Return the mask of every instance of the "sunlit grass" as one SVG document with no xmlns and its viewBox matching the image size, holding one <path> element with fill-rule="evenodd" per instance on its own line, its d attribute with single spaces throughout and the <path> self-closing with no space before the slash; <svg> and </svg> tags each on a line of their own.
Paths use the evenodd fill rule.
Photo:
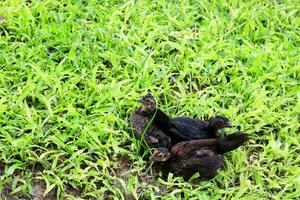
<svg viewBox="0 0 300 200">
<path fill-rule="evenodd" d="M 300 31 L 299 2 L 295 1 L 178 1 L 95 1 L 56 0 L 46 1 L 9 0 L 0 2 L 0 35 L 0 190 L 4 196 L 31 198 L 36 193 L 35 182 L 41 181 L 48 196 L 61 198 L 154 199 L 162 195 L 164 199 L 176 199 L 180 197 L 187 199 L 292 199 L 300 196 L 299 117 Z M 204 182 L 186 182 L 170 175 L 166 179 L 159 173 L 154 172 L 146 156 L 142 154 L 138 141 L 133 139 L 129 121 L 132 112 L 138 105 L 136 99 L 150 90 L 156 97 L 162 110 L 173 116 L 187 116 L 199 118 L 206 118 L 219 114 L 227 116 L 232 122 L 252 136 L 248 145 L 225 155 L 225 166 L 213 180 Z"/>
</svg>

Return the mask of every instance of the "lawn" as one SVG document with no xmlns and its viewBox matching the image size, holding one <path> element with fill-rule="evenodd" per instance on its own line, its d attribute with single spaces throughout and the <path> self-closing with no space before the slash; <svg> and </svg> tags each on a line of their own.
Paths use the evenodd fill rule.
<svg viewBox="0 0 300 200">
<path fill-rule="evenodd" d="M 209 0 L 198 1 L 194 0 L 173 1 L 157 0 L 124 1 L 78 0 L 1 0 L 0 5 L 0 181 L 1 199 L 32 199 L 35 194 L 46 195 L 46 199 L 155 199 L 246 199 L 295 199 L 300 197 L 300 130 L 299 125 L 300 101 L 300 2 L 296 0 L 269 1 Z M 160 108 L 171 116 L 186 116 L 203 119 L 218 115 L 225 115 L 251 137 L 247 145 L 225 155 L 224 165 L 215 178 L 209 181 L 185 181 L 170 174 L 165 179 L 161 172 L 154 170 L 152 163 L 148 161 L 149 151 L 142 152 L 138 141 L 133 138 L 129 120 L 132 112 L 139 105 L 136 100 L 149 91 L 153 92 Z M 237 131 L 229 128 L 228 133 Z"/>
</svg>

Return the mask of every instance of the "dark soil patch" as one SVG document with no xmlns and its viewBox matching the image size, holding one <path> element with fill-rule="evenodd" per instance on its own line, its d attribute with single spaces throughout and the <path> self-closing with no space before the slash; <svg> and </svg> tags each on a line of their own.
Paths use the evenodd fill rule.
<svg viewBox="0 0 300 200">
<path fill-rule="evenodd" d="M 34 183 L 33 190 L 34 194 L 33 194 L 31 199 L 34 200 L 56 200 L 56 189 L 52 189 L 50 192 L 45 195 L 44 194 L 44 193 L 46 189 L 46 185 L 44 181 L 40 180 L 35 180 Z"/>
<path fill-rule="evenodd" d="M 82 187 L 73 188 L 75 187 L 71 186 L 73 185 L 67 184 L 65 188 L 66 188 L 67 193 L 75 197 L 80 197 L 81 195 L 84 191 Z"/>
</svg>

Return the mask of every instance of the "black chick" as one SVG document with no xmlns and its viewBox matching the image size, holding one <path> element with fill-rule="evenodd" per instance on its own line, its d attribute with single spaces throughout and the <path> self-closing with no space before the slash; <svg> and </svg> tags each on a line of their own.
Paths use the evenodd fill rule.
<svg viewBox="0 0 300 200">
<path fill-rule="evenodd" d="M 146 95 L 139 100 L 137 100 L 143 104 L 143 105 L 136 109 L 133 113 L 131 123 L 132 121 L 132 126 L 134 130 L 135 136 L 136 138 L 141 140 L 144 139 L 147 144 L 151 147 L 156 148 L 165 148 L 166 151 L 162 153 L 158 156 L 158 155 L 153 157 L 152 160 L 159 161 L 163 161 L 168 159 L 170 154 L 169 153 L 168 149 L 171 149 L 171 139 L 156 125 L 152 123 L 153 114 L 156 109 L 156 104 L 154 98 L 147 98 L 150 96 Z"/>
<path fill-rule="evenodd" d="M 171 172 L 177 176 L 181 176 L 185 179 L 189 179 L 192 175 L 198 172 L 204 178 L 211 178 L 215 176 L 218 169 L 222 167 L 223 161 L 222 154 L 233 150 L 244 144 L 248 139 L 247 134 L 241 133 L 234 133 L 223 138 L 207 139 L 193 140 L 181 142 L 172 147 L 171 154 L 169 160 L 163 163 L 162 167 L 164 171 Z M 152 155 L 159 154 L 159 153 L 156 152 Z M 154 151 L 158 151 L 161 149 L 157 149 Z"/>
<path fill-rule="evenodd" d="M 226 117 L 222 116 L 217 116 L 207 121 L 204 121 L 186 117 L 178 117 L 170 119 L 166 126 L 161 124 L 167 124 L 165 123 L 161 123 L 165 121 L 163 121 L 158 118 L 154 121 L 158 126 L 159 127 L 169 135 L 172 136 L 173 141 L 171 141 L 175 144 L 182 141 L 192 140 L 199 139 L 218 138 L 219 136 L 219 130 L 227 127 L 231 127 L 231 125 L 229 121 Z"/>
<path fill-rule="evenodd" d="M 140 99 L 140 102 L 144 104 L 145 108 L 154 115 L 155 115 L 153 120 L 155 125 L 156 125 L 166 134 L 171 138 L 172 142 L 172 146 L 179 142 L 184 141 L 199 139 L 215 138 L 219 137 L 219 130 L 227 127 L 231 127 L 230 121 L 225 117 L 221 116 L 217 116 L 207 121 L 204 121 L 186 117 L 181 117 L 171 118 L 167 116 L 164 112 L 156 107 L 156 103 L 154 97 L 149 93 Z"/>
</svg>

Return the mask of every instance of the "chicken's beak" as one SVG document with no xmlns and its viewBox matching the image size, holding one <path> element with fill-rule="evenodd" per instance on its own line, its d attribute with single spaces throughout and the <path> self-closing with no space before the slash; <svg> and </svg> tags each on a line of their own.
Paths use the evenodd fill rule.
<svg viewBox="0 0 300 200">
<path fill-rule="evenodd" d="M 229 127 L 233 127 L 230 122 L 227 122 L 225 126 L 226 127 L 231 128 Z"/>
<path fill-rule="evenodd" d="M 142 99 L 144 98 L 141 98 L 137 100 L 137 102 L 142 103 L 146 102 Z"/>
<path fill-rule="evenodd" d="M 157 157 L 159 153 L 158 153 L 157 149 L 155 149 L 149 159 L 151 161 L 157 161 Z"/>
<path fill-rule="evenodd" d="M 153 162 L 156 160 L 154 156 L 150 156 L 149 160 Z"/>
</svg>

